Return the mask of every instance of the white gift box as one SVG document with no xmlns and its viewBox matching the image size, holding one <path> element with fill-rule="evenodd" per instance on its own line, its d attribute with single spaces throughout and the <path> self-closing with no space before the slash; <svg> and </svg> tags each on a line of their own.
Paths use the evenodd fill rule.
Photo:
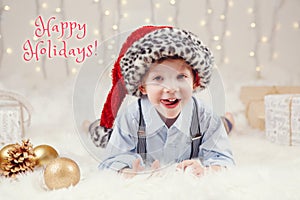
<svg viewBox="0 0 300 200">
<path fill-rule="evenodd" d="M 7 144 L 19 142 L 24 137 L 25 131 L 25 123 L 28 127 L 30 124 L 30 120 L 31 116 L 30 113 L 32 109 L 31 105 L 21 96 L 17 94 L 12 92 L 4 91 L 0 90 L 0 147 Z"/>
<path fill-rule="evenodd" d="M 265 121 L 266 135 L 267 139 L 278 144 L 287 145 L 300 145 L 300 94 L 288 94 L 284 95 L 269 95 L 265 96 Z"/>
</svg>

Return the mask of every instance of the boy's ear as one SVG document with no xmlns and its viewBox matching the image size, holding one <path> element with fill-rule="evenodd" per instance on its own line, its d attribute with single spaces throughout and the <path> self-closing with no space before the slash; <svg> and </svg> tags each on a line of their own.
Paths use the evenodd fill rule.
<svg viewBox="0 0 300 200">
<path fill-rule="evenodd" d="M 193 90 L 195 90 L 198 86 L 198 85 L 195 81 L 193 84 Z"/>
<path fill-rule="evenodd" d="M 142 85 L 140 85 L 139 88 L 140 92 L 144 95 L 146 94 L 146 90 L 144 86 Z"/>
</svg>

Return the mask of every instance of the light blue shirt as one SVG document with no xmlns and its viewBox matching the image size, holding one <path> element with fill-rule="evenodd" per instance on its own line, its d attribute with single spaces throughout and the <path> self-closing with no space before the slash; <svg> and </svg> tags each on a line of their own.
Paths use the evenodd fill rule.
<svg viewBox="0 0 300 200">
<path fill-rule="evenodd" d="M 190 129 L 194 104 L 192 98 L 182 110 L 175 122 L 172 126 L 168 128 L 159 115 L 154 107 L 150 102 L 147 97 L 142 97 L 141 101 L 142 111 L 146 126 L 145 128 L 147 145 L 147 158 L 146 163 L 142 162 L 142 165 L 149 165 L 155 160 L 159 160 L 161 165 L 177 163 L 190 158 L 191 150 L 191 142 Z M 106 155 L 99 167 L 100 169 L 111 168 L 117 170 L 127 167 L 132 168 L 132 162 L 136 159 L 141 157 L 137 152 L 137 146 L 138 138 L 137 134 L 139 126 L 139 109 L 137 101 L 129 105 L 123 113 L 117 116 L 112 134 L 109 142 L 106 148 Z M 226 131 L 220 117 L 216 116 L 211 110 L 204 106 L 200 100 L 197 100 L 199 122 L 201 133 L 204 134 L 199 150 L 198 156 L 203 166 L 219 165 L 228 167 L 234 165 L 234 161 Z"/>
</svg>

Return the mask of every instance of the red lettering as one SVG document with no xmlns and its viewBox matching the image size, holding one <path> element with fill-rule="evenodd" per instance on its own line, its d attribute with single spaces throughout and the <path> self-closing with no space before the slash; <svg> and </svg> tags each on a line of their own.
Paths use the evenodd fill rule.
<svg viewBox="0 0 300 200">
<path fill-rule="evenodd" d="M 37 16 L 39 17 L 35 20 L 36 31 L 35 29 L 35 35 L 40 38 L 41 37 L 45 34 L 46 31 L 48 37 L 51 37 L 50 28 L 50 23 L 51 21 L 57 19 L 54 17 L 52 17 L 48 19 L 46 27 L 45 28 L 45 24 L 42 17 L 41 16 Z"/>
</svg>

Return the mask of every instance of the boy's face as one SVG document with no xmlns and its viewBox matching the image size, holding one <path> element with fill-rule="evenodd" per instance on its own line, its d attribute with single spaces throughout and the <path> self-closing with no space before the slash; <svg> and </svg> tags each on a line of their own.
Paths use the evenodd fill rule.
<svg viewBox="0 0 300 200">
<path fill-rule="evenodd" d="M 142 86 L 140 86 L 140 90 L 142 94 L 147 95 L 150 102 L 162 116 L 168 119 L 173 119 L 177 117 L 181 111 L 183 107 L 190 99 L 192 95 L 194 88 L 194 80 L 192 70 L 190 66 L 186 64 L 184 60 L 180 59 L 167 59 L 160 63 L 153 63 L 145 76 L 142 81 Z"/>
</svg>

